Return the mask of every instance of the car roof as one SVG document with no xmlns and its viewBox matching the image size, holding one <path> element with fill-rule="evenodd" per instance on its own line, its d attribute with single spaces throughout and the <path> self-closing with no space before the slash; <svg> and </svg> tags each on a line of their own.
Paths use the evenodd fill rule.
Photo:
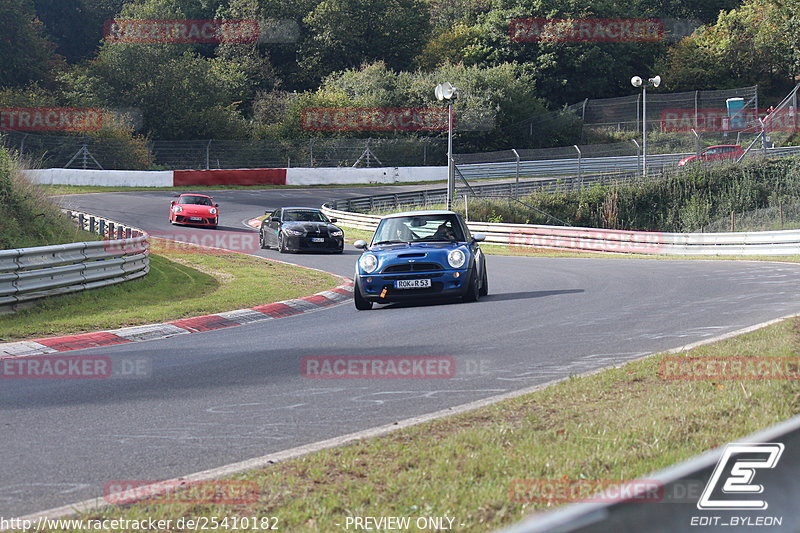
<svg viewBox="0 0 800 533">
<path fill-rule="evenodd" d="M 212 197 L 208 195 L 196 193 L 182 193 L 178 196 L 196 196 L 205 197 L 210 199 L 214 197 Z"/>
<path fill-rule="evenodd" d="M 282 207 L 278 209 L 289 210 L 297 210 L 316 211 L 320 211 L 322 210 L 318 208 L 308 207 Z"/>
<path fill-rule="evenodd" d="M 728 144 L 723 144 L 719 145 L 713 145 L 706 148 L 707 149 L 721 147 L 732 147 L 741 148 L 741 146 L 740 145 Z"/>
<path fill-rule="evenodd" d="M 455 215 L 456 213 L 452 211 L 448 210 L 421 210 L 417 211 L 409 211 L 391 214 L 383 216 L 382 219 L 396 218 L 400 217 L 415 216 L 438 215 L 442 215 L 446 214 L 451 215 Z"/>
</svg>

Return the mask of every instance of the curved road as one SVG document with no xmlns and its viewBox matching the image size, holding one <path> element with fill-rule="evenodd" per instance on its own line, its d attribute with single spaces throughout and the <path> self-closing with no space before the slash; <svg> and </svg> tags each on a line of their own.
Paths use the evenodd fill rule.
<svg viewBox="0 0 800 533">
<path fill-rule="evenodd" d="M 635 358 L 650 352 L 675 347 L 799 311 L 800 265 L 729 261 L 662 261 L 643 259 L 579 259 L 488 256 L 491 295 L 477 303 L 387 307 L 361 313 L 348 304 L 309 314 L 191 335 L 69 353 L 108 356 L 113 359 L 146 358 L 153 364 L 150 378 L 119 380 L 0 380 L 0 460 L 3 466 L 0 482 L 0 517 L 18 516 L 102 495 L 103 484 L 115 480 L 156 480 L 172 478 L 419 415 Z M 64 197 L 62 203 L 135 224 L 153 233 L 192 241 L 211 234 L 225 242 L 249 243 L 254 235 L 241 222 L 280 205 L 319 205 L 323 200 L 364 194 L 365 189 L 312 189 L 214 192 L 221 206 L 223 229 L 211 230 L 171 227 L 167 222 L 168 192 L 107 193 Z M 379 380 L 313 380 L 301 376 L 300 359 L 312 355 L 449 355 L 456 360 L 457 374 L 451 379 Z M 340 256 L 281 255 L 274 251 L 257 251 L 262 255 L 352 276 L 357 251 L 350 248 Z M 399 190 L 384 186 L 367 192 Z"/>
</svg>

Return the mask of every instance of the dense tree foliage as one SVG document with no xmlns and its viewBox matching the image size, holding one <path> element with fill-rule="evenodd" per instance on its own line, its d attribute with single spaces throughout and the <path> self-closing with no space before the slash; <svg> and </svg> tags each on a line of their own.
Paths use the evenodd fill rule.
<svg viewBox="0 0 800 533">
<path fill-rule="evenodd" d="M 800 70 L 800 0 L 525 0 L 6 0 L 0 4 L 0 105 L 99 106 L 137 110 L 142 119 L 139 133 L 153 138 L 174 139 L 274 137 L 333 135 L 302 130 L 298 125 L 302 108 L 318 106 L 378 106 L 417 107 L 437 105 L 431 90 L 438 83 L 449 80 L 460 87 L 458 137 L 462 145 L 476 149 L 573 144 L 578 130 L 573 116 L 559 109 L 584 99 L 631 94 L 630 76 L 661 73 L 665 80 L 664 90 L 715 88 L 757 83 L 779 92 L 792 82 Z M 526 42 L 509 36 L 509 23 L 516 18 L 580 19 L 591 18 L 657 18 L 698 30 L 681 41 L 619 42 L 544 40 Z M 116 19 L 255 19 L 262 25 L 259 42 L 221 42 L 197 44 L 112 42 L 103 39 L 104 23 Z"/>
</svg>

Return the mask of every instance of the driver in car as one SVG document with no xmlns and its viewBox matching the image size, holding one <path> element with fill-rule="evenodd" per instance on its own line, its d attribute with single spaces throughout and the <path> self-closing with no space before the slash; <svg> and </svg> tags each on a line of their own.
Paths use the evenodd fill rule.
<svg viewBox="0 0 800 533">
<path fill-rule="evenodd" d="M 455 241 L 456 237 L 454 231 L 445 222 L 440 225 L 437 229 L 433 236 L 433 238 L 438 240 Z"/>
</svg>

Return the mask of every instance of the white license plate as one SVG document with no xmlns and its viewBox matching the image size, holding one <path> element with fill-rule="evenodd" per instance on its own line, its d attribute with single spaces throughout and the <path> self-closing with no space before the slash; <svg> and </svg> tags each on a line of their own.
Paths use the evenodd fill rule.
<svg viewBox="0 0 800 533">
<path fill-rule="evenodd" d="M 200 221 L 203 219 L 200 217 L 190 217 L 190 220 L 195 221 Z"/>
<path fill-rule="evenodd" d="M 397 280 L 395 283 L 395 289 L 408 289 L 431 288 L 431 279 L 411 279 L 409 280 Z"/>
<path fill-rule="evenodd" d="M 311 242 L 316 243 L 322 243 L 326 240 L 324 238 L 320 238 L 319 237 L 315 238 L 311 238 Z"/>
</svg>

